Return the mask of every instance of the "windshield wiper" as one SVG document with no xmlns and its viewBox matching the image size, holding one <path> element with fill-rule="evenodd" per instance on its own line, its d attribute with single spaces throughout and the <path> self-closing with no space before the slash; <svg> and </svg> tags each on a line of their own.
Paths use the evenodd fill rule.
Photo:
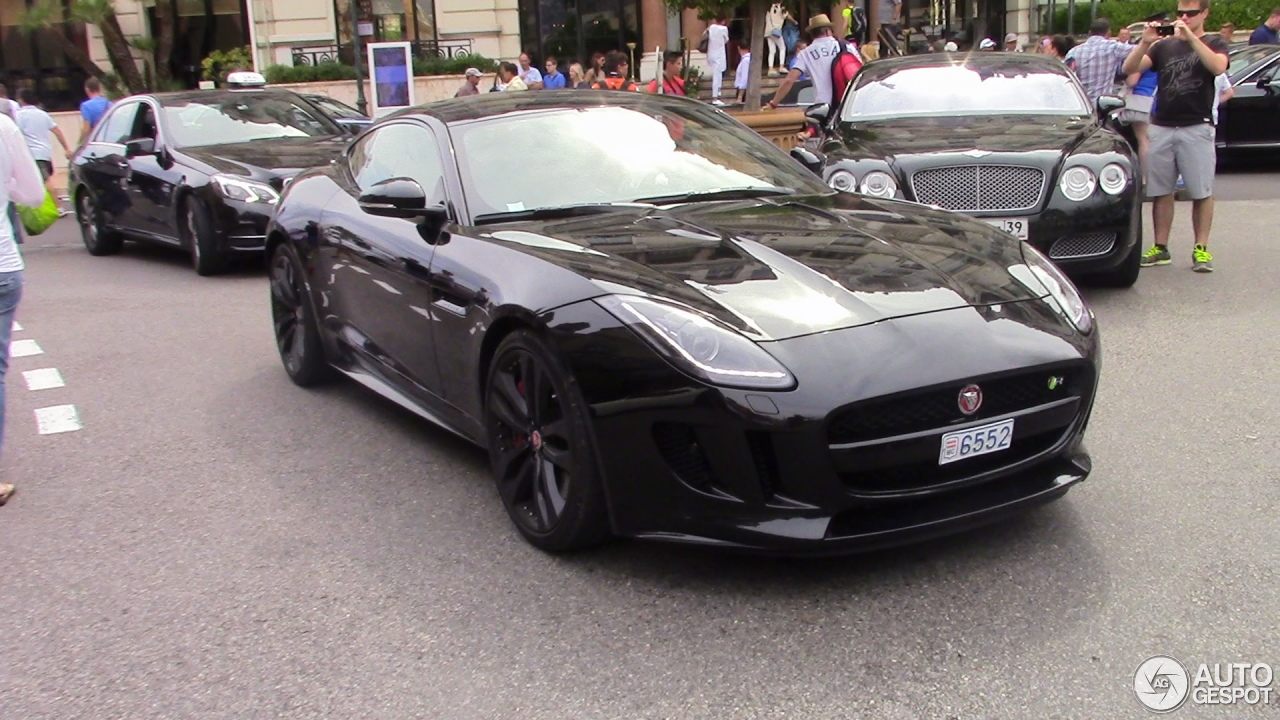
<svg viewBox="0 0 1280 720">
<path fill-rule="evenodd" d="M 524 210 L 484 214 L 476 216 L 473 221 L 476 225 L 492 222 L 502 222 L 518 220 L 563 218 L 612 212 L 624 209 L 645 208 L 651 206 L 634 203 L 623 203 L 593 203 L 536 208 Z"/>
<path fill-rule="evenodd" d="M 713 200 L 745 199 L 770 196 L 795 194 L 795 190 L 789 188 L 773 187 L 760 187 L 725 188 L 661 196 L 649 197 L 639 199 L 635 202 L 655 203 L 655 204 Z"/>
</svg>

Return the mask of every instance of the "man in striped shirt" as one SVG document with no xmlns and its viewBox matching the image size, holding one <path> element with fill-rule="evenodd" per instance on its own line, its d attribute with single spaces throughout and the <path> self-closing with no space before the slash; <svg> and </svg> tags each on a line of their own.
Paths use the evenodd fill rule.
<svg viewBox="0 0 1280 720">
<path fill-rule="evenodd" d="M 1072 48 L 1065 57 L 1065 62 L 1075 73 L 1082 83 L 1091 105 L 1095 104 L 1100 96 L 1108 94 L 1113 90 L 1122 64 L 1132 48 L 1128 45 L 1110 38 L 1110 21 L 1105 18 L 1098 18 L 1091 23 L 1087 41 Z"/>
</svg>

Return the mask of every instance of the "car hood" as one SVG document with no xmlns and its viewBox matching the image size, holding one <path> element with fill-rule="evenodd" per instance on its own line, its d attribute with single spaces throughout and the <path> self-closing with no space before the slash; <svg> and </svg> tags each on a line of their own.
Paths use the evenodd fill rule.
<svg viewBox="0 0 1280 720">
<path fill-rule="evenodd" d="M 1012 117 L 981 116 L 909 118 L 843 125 L 839 135 L 846 151 L 851 155 L 883 158 L 893 160 L 921 156 L 959 154 L 976 150 L 981 157 L 997 154 L 1044 154 L 1055 158 L 1074 152 L 1097 131 L 1098 126 L 1094 118 L 1037 115 Z"/>
<path fill-rule="evenodd" d="M 848 193 L 771 200 L 697 203 L 653 209 L 629 208 L 581 218 L 488 225 L 479 228 L 481 237 L 515 246 L 579 274 L 607 293 L 644 294 L 671 299 L 705 311 L 758 340 L 777 340 L 961 307 L 1018 302 L 1042 296 L 1013 278 L 1008 268 L 1023 264 L 1020 244 L 978 220 L 910 203 L 872 200 Z"/>
<path fill-rule="evenodd" d="M 291 177 L 308 168 L 328 164 L 340 154 L 350 140 L 350 136 L 333 136 L 328 138 L 290 138 L 262 140 L 252 142 L 183 148 L 182 152 L 192 159 L 206 166 L 210 173 L 218 172 L 236 174 L 264 182 L 277 181 Z"/>
</svg>

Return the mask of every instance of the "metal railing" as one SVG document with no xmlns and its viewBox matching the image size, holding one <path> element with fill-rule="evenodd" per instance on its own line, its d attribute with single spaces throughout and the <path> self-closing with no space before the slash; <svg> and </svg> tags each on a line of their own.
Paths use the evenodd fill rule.
<svg viewBox="0 0 1280 720">
<path fill-rule="evenodd" d="M 351 44 L 334 44 L 318 46 L 296 47 L 291 50 L 292 65 L 315 65 L 334 62 L 346 64 L 353 64 Z M 465 56 L 473 53 L 473 42 L 470 38 L 456 40 L 423 40 L 410 42 L 412 56 L 418 59 L 450 59 Z"/>
</svg>

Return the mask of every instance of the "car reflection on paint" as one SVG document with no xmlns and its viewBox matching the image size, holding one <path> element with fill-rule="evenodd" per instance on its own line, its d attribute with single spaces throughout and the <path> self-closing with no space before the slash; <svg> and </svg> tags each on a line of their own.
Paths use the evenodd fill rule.
<svg viewBox="0 0 1280 720">
<path fill-rule="evenodd" d="M 838 553 L 905 543 L 982 524 L 1060 497 L 1091 472 L 1083 440 L 1098 380 L 1100 346 L 1092 315 L 1069 280 L 1036 249 L 966 215 L 830 189 L 781 150 L 719 110 L 686 97 L 604 92 L 489 94 L 401 110 L 374 123 L 332 165 L 303 173 L 288 187 L 268 232 L 272 316 L 284 371 L 300 386 L 348 377 L 487 450 L 499 500 L 526 541 L 549 552 L 579 549 L 619 536 L 788 553 Z"/>
</svg>

